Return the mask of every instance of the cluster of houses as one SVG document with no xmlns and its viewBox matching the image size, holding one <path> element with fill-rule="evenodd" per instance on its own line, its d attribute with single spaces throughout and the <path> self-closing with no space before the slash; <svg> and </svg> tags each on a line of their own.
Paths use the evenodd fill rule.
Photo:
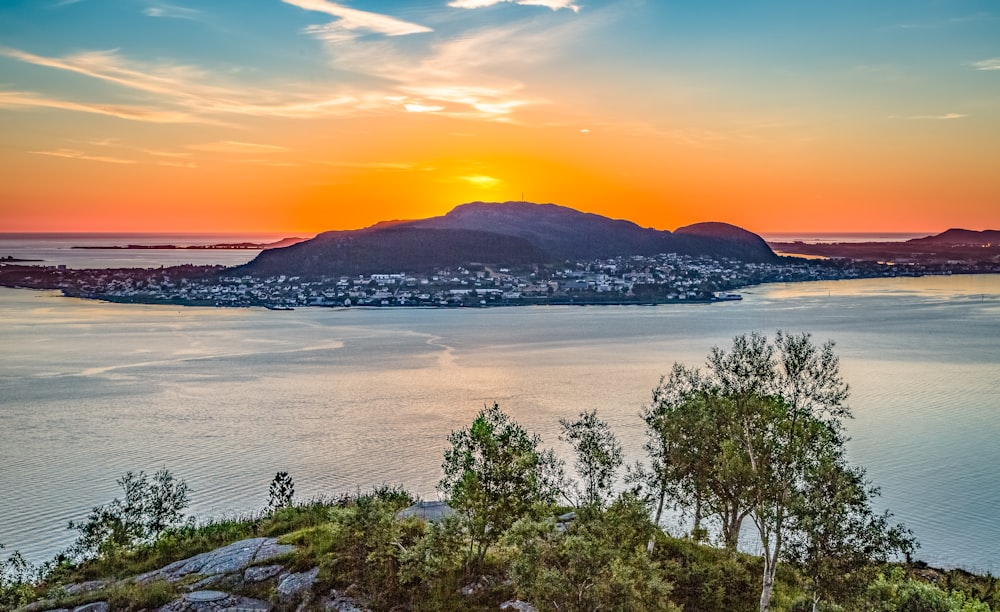
<svg viewBox="0 0 1000 612">
<path fill-rule="evenodd" d="M 536 304 L 571 304 L 702 302 L 735 298 L 727 291 L 764 282 L 798 281 L 867 276 L 866 271 L 834 268 L 827 262 L 797 260 L 778 263 L 747 263 L 736 260 L 666 254 L 635 256 L 585 262 L 567 262 L 559 266 L 534 266 L 518 269 L 471 264 L 453 269 L 442 269 L 429 273 L 385 272 L 365 275 L 313 278 L 284 275 L 265 277 L 223 274 L 200 278 L 156 279 L 137 283 L 128 278 L 108 280 L 101 289 L 102 296 L 131 301 L 164 301 L 223 306 L 267 306 L 278 309 L 305 306 L 486 306 Z"/>
<path fill-rule="evenodd" d="M 314 278 L 285 275 L 265 277 L 233 274 L 233 270 L 220 267 L 186 266 L 156 269 L 68 270 L 64 268 L 20 266 L 19 281 L 7 286 L 30 286 L 62 289 L 66 294 L 126 302 L 227 306 L 261 306 L 283 309 L 305 306 L 345 307 L 350 306 L 490 306 L 536 304 L 635 304 L 715 301 L 739 298 L 732 290 L 763 283 L 894 276 L 934 271 L 846 260 L 807 260 L 787 257 L 771 263 L 750 263 L 724 258 L 696 257 L 667 253 L 648 256 L 633 256 L 591 261 L 567 262 L 554 266 L 528 266 L 519 269 L 475 264 L 423 273 L 392 271 L 362 275 Z"/>
</svg>

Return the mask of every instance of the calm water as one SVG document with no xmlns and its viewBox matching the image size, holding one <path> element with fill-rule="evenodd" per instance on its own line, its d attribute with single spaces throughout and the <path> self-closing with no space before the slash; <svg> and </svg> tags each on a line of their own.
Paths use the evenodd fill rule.
<svg viewBox="0 0 1000 612">
<path fill-rule="evenodd" d="M 338 494 L 384 482 L 403 484 L 416 493 L 433 499 L 448 431 L 466 426 L 484 404 L 494 401 L 561 453 L 568 451 L 557 439 L 558 419 L 595 407 L 612 425 L 632 459 L 640 458 L 644 432 L 638 414 L 658 379 L 676 361 L 699 366 L 712 345 L 728 345 L 734 335 L 751 331 L 811 331 L 817 340 L 835 339 L 852 392 L 851 458 L 865 466 L 883 494 L 879 501 L 914 530 L 923 545 L 918 556 L 934 564 L 1000 572 L 999 480 L 993 471 L 1000 462 L 1000 345 L 1000 276 L 959 276 L 761 286 L 745 291 L 743 303 L 646 307 L 536 307 L 478 310 L 361 310 L 299 309 L 292 312 L 120 305 L 64 298 L 54 292 L 0 290 L 0 541 L 40 562 L 73 541 L 65 522 L 84 518 L 90 508 L 118 496 L 115 479 L 125 471 L 167 468 L 192 485 L 192 513 L 207 517 L 264 507 L 269 483 L 276 470 L 290 471 L 299 497 Z"/>
<path fill-rule="evenodd" d="M 941 232 L 930 232 L 904 233 L 900 232 L 894 233 L 840 233 L 818 232 L 793 232 L 761 233 L 762 238 L 770 242 L 793 242 L 800 241 L 806 243 L 850 243 L 873 242 L 901 242 L 916 238 L 920 238 L 934 235 Z"/>
<path fill-rule="evenodd" d="M 248 242 L 260 244 L 274 242 L 288 236 L 272 234 L 134 234 L 113 233 L 97 234 L 92 233 L 82 234 L 63 233 L 49 234 L 0 233 L 0 257 L 34 260 L 25 264 L 45 266 L 64 265 L 70 268 L 98 268 L 155 267 L 189 263 L 199 265 L 240 265 L 253 259 L 260 250 L 209 250 L 187 249 L 180 250 L 108 249 L 81 249 L 72 247 L 90 247 L 144 245 L 202 246 L 215 244 Z"/>
</svg>

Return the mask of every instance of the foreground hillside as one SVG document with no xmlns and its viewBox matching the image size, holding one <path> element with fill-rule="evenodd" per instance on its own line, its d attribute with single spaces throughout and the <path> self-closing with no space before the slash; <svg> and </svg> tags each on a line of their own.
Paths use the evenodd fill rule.
<svg viewBox="0 0 1000 612">
<path fill-rule="evenodd" d="M 557 532 L 559 508 L 521 527 L 520 535 L 512 535 L 476 568 L 464 565 L 461 539 L 447 528 L 415 518 L 395 518 L 413 499 L 400 489 L 384 488 L 350 498 L 305 503 L 254 516 L 170 530 L 153 543 L 76 565 L 60 565 L 35 587 L 0 589 L 0 610 L 100 612 L 115 610 L 332 610 L 351 611 L 374 610 L 520 610 L 590 610 L 594 595 L 607 598 L 610 604 L 601 609 L 729 612 L 756 611 L 761 559 L 653 531 L 624 503 L 575 520 L 564 535 Z M 957 571 L 938 571 L 919 565 L 884 565 L 854 601 L 859 607 L 821 606 L 820 610 L 989 612 L 1000 608 L 1000 581 Z M 779 574 L 775 610 L 807 611 L 811 603 L 804 574 L 790 567 Z M 531 587 L 533 576 L 540 576 L 555 588 L 547 593 L 551 601 L 518 599 Z M 653 552 L 642 562 L 649 534 L 656 534 Z M 614 575 L 612 585 L 590 582 L 610 571 Z M 532 533 L 544 537 L 530 546 Z M 534 572 L 526 572 L 525 564 L 534 565 Z"/>
</svg>

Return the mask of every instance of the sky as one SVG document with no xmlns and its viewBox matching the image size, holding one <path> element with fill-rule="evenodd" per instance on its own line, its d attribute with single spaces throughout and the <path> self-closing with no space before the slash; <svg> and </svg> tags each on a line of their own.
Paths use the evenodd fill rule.
<svg viewBox="0 0 1000 612">
<path fill-rule="evenodd" d="M 937 232 L 949 228 L 1000 229 L 1000 5 L 994 0 L 903 0 L 812 2 L 797 0 L 171 0 L 4 0 L 0 5 L 0 232 L 307 232 L 359 228 L 384 220 L 435 217 L 464 202 L 522 200 L 554 203 L 666 230 L 701 221 L 725 221 L 759 232 Z"/>
</svg>

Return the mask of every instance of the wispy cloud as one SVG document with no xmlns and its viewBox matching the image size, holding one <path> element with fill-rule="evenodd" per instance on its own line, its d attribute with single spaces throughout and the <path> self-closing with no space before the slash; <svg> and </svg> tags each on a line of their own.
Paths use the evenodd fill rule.
<svg viewBox="0 0 1000 612">
<path fill-rule="evenodd" d="M 550 103 L 546 96 L 528 93 L 525 79 L 538 67 L 559 54 L 591 25 L 600 21 L 595 14 L 558 22 L 540 18 L 464 32 L 457 36 L 412 39 L 403 35 L 430 32 L 428 27 L 381 14 L 353 9 L 327 0 L 281 0 L 287 4 L 337 17 L 331 23 L 309 26 L 303 32 L 322 42 L 338 75 L 346 75 L 336 83 L 282 79 L 244 83 L 237 76 L 170 61 L 128 58 L 116 49 L 84 51 L 60 56 L 46 56 L 0 45 L 0 54 L 24 63 L 83 76 L 109 85 L 103 93 L 111 103 L 82 101 L 20 91 L 0 91 L 0 105 L 57 108 L 149 122 L 194 122 L 233 127 L 240 124 L 239 117 L 295 118 L 302 119 L 392 112 L 437 114 L 472 119 L 514 122 L 522 109 Z M 149 5 L 157 16 L 168 16 L 169 10 L 194 10 L 158 2 Z M 554 0 L 545 4 L 551 8 L 571 8 L 568 2 Z"/>
<path fill-rule="evenodd" d="M 984 71 L 989 71 L 1000 70 L 1000 58 L 991 58 L 984 60 L 978 61 L 973 63 L 974 69 Z"/>
<path fill-rule="evenodd" d="M 272 88 L 266 89 L 226 83 L 216 75 L 195 67 L 164 62 L 141 62 L 127 59 L 114 50 L 85 52 L 59 57 L 48 57 L 0 46 L 0 54 L 31 64 L 80 74 L 150 96 L 158 108 L 111 104 L 92 104 L 58 100 L 23 92 L 0 92 L 0 103 L 54 107 L 89 112 L 96 112 L 136 120 L 168 122 L 202 122 L 219 124 L 220 120 L 210 116 L 235 115 L 301 118 L 356 112 L 364 101 L 351 94 L 333 93 L 314 88 L 308 89 L 297 88 L 292 84 L 277 84 Z M 179 110 L 163 109 L 172 106 Z"/>
<path fill-rule="evenodd" d="M 408 112 L 421 113 L 431 113 L 445 110 L 445 106 L 430 105 L 411 103 L 404 103 L 403 106 Z"/>
<path fill-rule="evenodd" d="M 571 0 L 454 0 L 449 2 L 448 6 L 456 8 L 473 9 L 487 7 L 503 3 L 511 3 L 528 6 L 540 6 L 549 8 L 553 10 L 568 9 L 579 13 L 580 7 Z"/>
<path fill-rule="evenodd" d="M 311 163 L 327 166 L 338 167 L 366 169 L 387 170 L 409 170 L 414 168 L 413 164 L 393 162 L 355 162 L 341 161 L 319 160 L 314 160 Z"/>
<path fill-rule="evenodd" d="M 535 68 L 561 53 L 568 43 L 575 41 L 600 19 L 574 19 L 552 26 L 549 20 L 535 19 L 470 31 L 459 37 L 438 40 L 423 50 L 414 51 L 411 45 L 403 48 L 387 40 L 372 41 L 314 28 L 307 29 L 306 33 L 319 39 L 326 45 L 332 66 L 341 71 L 365 75 L 385 83 L 384 102 L 407 112 L 431 113 L 463 118 L 513 122 L 515 112 L 525 107 L 549 104 L 550 100 L 543 96 L 529 94 L 523 78 Z"/>
<path fill-rule="evenodd" d="M 90 155 L 78 150 L 72 149 L 59 149 L 55 150 L 30 151 L 33 154 L 64 158 L 85 160 L 119 164 L 134 164 L 136 160 L 103 156 Z"/>
<path fill-rule="evenodd" d="M 142 13 L 148 16 L 160 18 L 169 18 L 193 20 L 197 20 L 201 18 L 204 13 L 200 10 L 183 7 L 165 3 L 158 3 L 145 9 Z"/>
<path fill-rule="evenodd" d="M 244 153 L 251 154 L 274 153 L 281 153 L 290 150 L 285 147 L 273 145 L 232 141 L 222 141 L 209 143 L 189 145 L 188 148 L 199 151 L 226 153 Z"/>
<path fill-rule="evenodd" d="M 0 91 L 0 107 L 25 107 L 48 108 L 97 114 L 116 117 L 122 119 L 158 123 L 186 123 L 199 121 L 194 116 L 184 113 L 134 105 L 81 103 L 49 97 L 33 92 L 9 91 Z"/>
<path fill-rule="evenodd" d="M 970 115 L 955 113 L 946 113 L 948 114 L 936 115 L 923 115 L 901 116 L 897 116 L 893 115 L 888 118 L 892 119 L 921 120 L 953 120 L 966 118 Z"/>
<path fill-rule="evenodd" d="M 325 13 L 337 17 L 339 20 L 330 25 L 348 30 L 364 30 L 391 36 L 398 36 L 429 32 L 433 30 L 425 26 L 408 22 L 386 15 L 353 9 L 327 0 L 281 0 L 286 3 L 306 10 Z"/>
</svg>

